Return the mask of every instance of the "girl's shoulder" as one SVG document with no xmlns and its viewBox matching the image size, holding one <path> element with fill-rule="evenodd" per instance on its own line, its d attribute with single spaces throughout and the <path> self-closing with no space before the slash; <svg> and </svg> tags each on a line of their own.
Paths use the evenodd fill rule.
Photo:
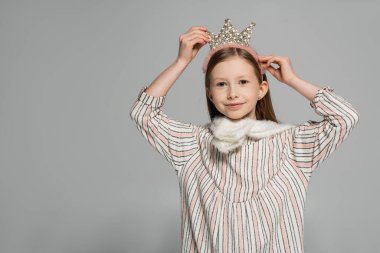
<svg viewBox="0 0 380 253">
<path fill-rule="evenodd" d="M 210 129 L 211 122 L 207 123 L 201 124 L 192 124 L 195 130 L 199 136 L 204 138 L 205 137 L 212 135 L 212 131 Z"/>
</svg>

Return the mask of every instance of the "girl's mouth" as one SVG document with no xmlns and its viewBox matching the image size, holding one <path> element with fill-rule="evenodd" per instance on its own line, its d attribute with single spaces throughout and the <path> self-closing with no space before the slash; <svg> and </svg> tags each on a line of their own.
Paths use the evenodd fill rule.
<svg viewBox="0 0 380 253">
<path fill-rule="evenodd" d="M 242 105 L 242 103 L 238 104 L 229 104 L 227 105 L 229 109 L 239 109 Z"/>
</svg>

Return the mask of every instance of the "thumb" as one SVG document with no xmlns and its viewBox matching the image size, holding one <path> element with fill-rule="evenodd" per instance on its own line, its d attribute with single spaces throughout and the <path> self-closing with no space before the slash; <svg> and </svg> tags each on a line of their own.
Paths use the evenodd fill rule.
<svg viewBox="0 0 380 253">
<path fill-rule="evenodd" d="M 274 76 L 276 72 L 276 69 L 274 67 L 270 66 L 269 66 L 265 69 L 267 70 Z"/>
</svg>

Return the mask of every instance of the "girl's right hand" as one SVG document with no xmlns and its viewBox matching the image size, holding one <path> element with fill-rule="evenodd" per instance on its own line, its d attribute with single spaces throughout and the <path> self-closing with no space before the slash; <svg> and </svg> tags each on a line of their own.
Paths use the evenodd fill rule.
<svg viewBox="0 0 380 253">
<path fill-rule="evenodd" d="M 192 60 L 196 55 L 200 49 L 202 47 L 211 39 L 207 32 L 207 28 L 199 26 L 193 26 L 185 33 L 180 36 L 179 41 L 180 42 L 178 55 L 177 59 L 180 61 L 184 62 L 187 64 L 191 62 Z"/>
</svg>

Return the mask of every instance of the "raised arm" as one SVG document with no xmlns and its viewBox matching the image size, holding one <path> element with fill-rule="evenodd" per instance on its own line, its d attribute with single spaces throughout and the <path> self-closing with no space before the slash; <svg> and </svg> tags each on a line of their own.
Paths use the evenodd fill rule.
<svg viewBox="0 0 380 253">
<path fill-rule="evenodd" d="M 130 111 L 130 116 L 139 131 L 142 135 L 156 151 L 157 151 L 170 163 L 177 173 L 196 150 L 197 148 L 197 127 L 191 124 L 183 123 L 168 117 L 161 109 L 165 101 L 165 96 L 156 97 L 146 93 L 146 87 L 143 87 L 140 92 L 137 100 L 133 105 Z"/>
<path fill-rule="evenodd" d="M 295 128 L 290 141 L 290 159 L 292 163 L 306 173 L 310 173 L 314 171 L 322 161 L 329 157 L 332 152 L 338 148 L 349 135 L 357 124 L 359 120 L 359 113 L 348 101 L 334 93 L 332 88 L 327 86 L 318 90 L 314 97 L 310 102 L 310 106 L 314 109 L 317 114 L 324 118 L 320 121 L 309 121 Z"/>
<path fill-rule="evenodd" d="M 175 61 L 156 78 L 150 85 L 146 90 L 147 94 L 158 97 L 166 96 L 171 87 L 183 72 L 187 66 L 192 60 L 196 55 L 201 47 L 205 45 L 210 39 L 206 32 L 208 30 L 203 27 L 191 27 L 186 33 L 181 35 L 179 39 L 180 41 L 178 56 Z"/>
<path fill-rule="evenodd" d="M 315 113 L 323 117 L 322 121 L 313 121 L 311 120 L 292 129 L 292 134 L 288 140 L 288 161 L 294 166 L 299 168 L 304 172 L 310 175 L 317 166 L 323 161 L 347 138 L 359 121 L 359 113 L 351 104 L 344 99 L 333 92 L 335 90 L 327 86 L 323 87 L 312 84 L 298 77 L 294 71 L 289 57 L 283 57 L 270 55 L 268 56 L 259 56 L 260 62 L 276 79 L 286 84 L 298 92 L 310 101 L 310 106 L 314 109 Z M 280 68 L 273 68 L 272 63 L 278 64 Z"/>
<path fill-rule="evenodd" d="M 149 87 L 145 86 L 141 90 L 136 101 L 130 109 L 130 115 L 136 126 L 143 136 L 151 145 L 158 152 L 174 167 L 177 173 L 194 152 L 197 150 L 197 127 L 191 124 L 183 123 L 168 117 L 162 110 L 166 96 L 169 90 L 201 47 L 206 43 L 201 28 L 193 27 L 186 33 L 180 37 L 180 49 L 177 59 L 154 80 Z"/>
</svg>

